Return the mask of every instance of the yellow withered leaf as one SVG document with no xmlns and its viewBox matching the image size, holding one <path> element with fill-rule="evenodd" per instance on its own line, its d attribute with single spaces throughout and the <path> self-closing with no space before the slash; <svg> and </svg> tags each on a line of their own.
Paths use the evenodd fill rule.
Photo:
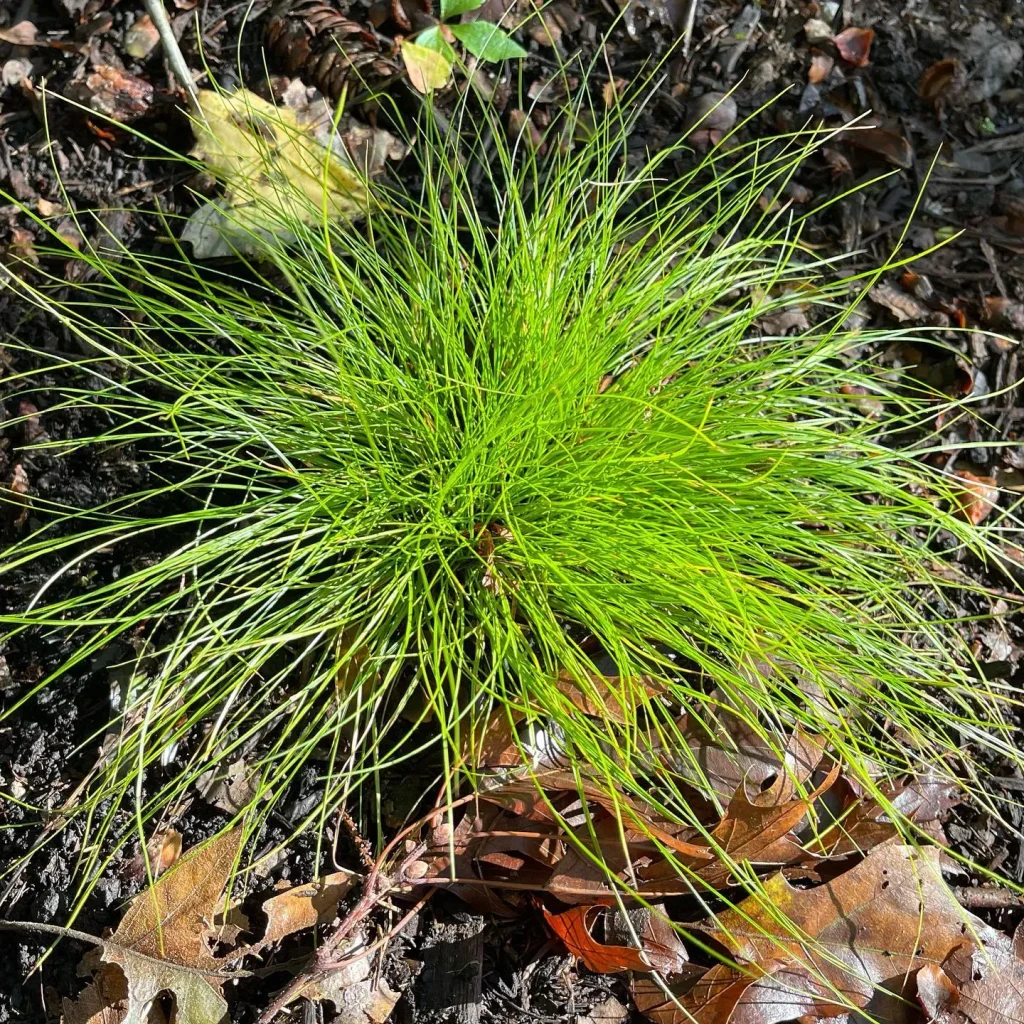
<svg viewBox="0 0 1024 1024">
<path fill-rule="evenodd" d="M 201 207 L 189 220 L 181 237 L 191 244 L 198 259 L 259 250 L 266 242 L 289 242 L 294 226 L 328 220 L 353 220 L 365 215 L 370 201 L 364 180 L 337 152 L 322 145 L 289 107 L 277 107 L 244 89 L 228 94 L 212 90 L 200 90 L 198 97 L 205 123 L 198 117 L 195 122 L 196 142 L 190 154 L 201 161 L 224 186 L 224 196 Z"/>
</svg>

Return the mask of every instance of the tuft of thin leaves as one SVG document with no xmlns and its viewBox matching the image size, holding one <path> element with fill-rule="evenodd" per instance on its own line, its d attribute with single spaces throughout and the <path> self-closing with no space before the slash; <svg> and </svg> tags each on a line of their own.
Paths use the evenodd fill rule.
<svg viewBox="0 0 1024 1024">
<path fill-rule="evenodd" d="M 325 765 L 325 798 L 296 829 L 327 819 L 359 788 L 431 756 L 450 791 L 481 778 L 489 724 L 515 723 L 527 772 L 555 762 L 609 793 L 639 794 L 667 820 L 690 820 L 686 783 L 703 776 L 683 733 L 733 715 L 782 751 L 795 727 L 816 736 L 871 787 L 921 768 L 947 771 L 935 756 L 983 746 L 1020 762 L 1002 719 L 1007 694 L 974 676 L 956 630 L 940 614 L 951 576 L 937 564 L 936 542 L 986 554 L 985 533 L 956 515 L 952 486 L 918 456 L 940 442 L 926 432 L 934 400 L 904 393 L 856 355 L 891 336 L 843 328 L 872 276 L 845 276 L 800 243 L 800 221 L 787 208 L 761 213 L 764 192 L 777 194 L 816 140 L 804 137 L 736 147 L 696 162 L 682 144 L 639 160 L 627 150 L 628 122 L 608 114 L 574 150 L 553 138 L 548 158 L 494 130 L 460 151 L 425 120 L 419 141 L 421 192 L 373 204 L 364 228 L 331 224 L 324 215 L 289 220 L 283 242 L 241 268 L 197 265 L 183 251 L 145 256 L 107 241 L 82 253 L 94 278 L 60 301 L 46 287 L 14 282 L 82 339 L 88 372 L 107 381 L 67 399 L 103 411 L 110 429 L 62 447 L 134 445 L 150 485 L 99 509 L 36 509 L 40 528 L 4 556 L 4 573 L 56 559 L 63 565 L 6 628 L 75 636 L 76 653 L 23 701 L 119 638 L 135 648 L 125 702 L 110 724 L 117 731 L 73 813 L 89 820 L 82 876 L 94 879 L 107 851 L 181 798 L 202 773 L 256 750 L 259 787 L 238 817 L 253 832 L 309 762 Z M 98 586 L 64 586 L 65 573 L 94 554 L 151 549 Z M 809 308 L 814 325 L 795 337 L 773 336 L 765 325 L 791 307 Z M 867 390 L 886 411 L 865 420 L 846 396 Z M 128 829 L 114 811 L 134 798 L 136 813 Z"/>
</svg>

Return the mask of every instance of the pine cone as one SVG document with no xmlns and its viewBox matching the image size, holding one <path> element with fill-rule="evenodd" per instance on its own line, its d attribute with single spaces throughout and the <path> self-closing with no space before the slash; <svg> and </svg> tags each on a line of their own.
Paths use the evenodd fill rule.
<svg viewBox="0 0 1024 1024">
<path fill-rule="evenodd" d="M 398 64 L 382 53 L 377 38 L 361 24 L 343 16 L 322 0 L 279 0 L 271 10 L 266 35 L 268 52 L 290 74 L 297 74 L 308 84 L 313 85 L 333 101 L 338 99 L 346 83 L 351 81 L 357 87 L 377 87 L 400 71 Z"/>
</svg>

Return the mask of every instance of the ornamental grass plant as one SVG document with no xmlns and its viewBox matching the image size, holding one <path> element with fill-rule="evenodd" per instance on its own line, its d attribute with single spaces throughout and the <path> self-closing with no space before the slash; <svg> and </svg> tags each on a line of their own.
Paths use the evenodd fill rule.
<svg viewBox="0 0 1024 1024">
<path fill-rule="evenodd" d="M 68 818 L 83 817 L 82 893 L 120 846 L 150 829 L 204 774 L 245 756 L 260 783 L 236 818 L 254 836 L 308 765 L 320 774 L 325 795 L 294 830 L 322 825 L 359 797 L 366 816 L 397 774 L 430 768 L 449 795 L 489 783 L 490 735 L 498 725 L 516 737 L 526 775 L 556 764 L 588 786 L 642 798 L 665 820 L 690 821 L 687 785 L 706 785 L 685 733 L 697 724 L 717 734 L 729 717 L 782 752 L 795 728 L 817 736 L 873 792 L 907 772 L 970 774 L 978 750 L 1022 763 L 1005 720 L 1012 695 L 976 673 L 943 594 L 964 585 L 941 552 L 992 557 L 988 534 L 958 513 L 956 480 L 925 456 L 943 448 L 933 426 L 945 398 L 908 389 L 863 355 L 910 333 L 849 328 L 851 312 L 882 271 L 848 273 L 801 240 L 806 216 L 772 202 L 820 138 L 810 135 L 717 147 L 700 159 L 683 142 L 637 156 L 625 114 L 574 111 L 587 137 L 571 146 L 552 134 L 543 154 L 496 123 L 471 128 L 467 103 L 444 132 L 425 116 L 413 146 L 417 187 L 401 192 L 368 185 L 364 220 L 341 224 L 310 197 L 252 198 L 288 235 L 282 242 L 254 233 L 260 255 L 204 264 L 174 245 L 139 253 L 109 237 L 76 253 L 92 273 L 72 289 L 39 269 L 8 281 L 77 337 L 89 383 L 65 398 L 110 425 L 92 437 L 43 443 L 70 460 L 85 446 L 130 447 L 145 470 L 142 488 L 98 508 L 66 508 L 33 502 L 29 533 L 3 556 L 3 573 L 53 566 L 27 606 L 4 619 L 9 635 L 72 637 L 71 657 L 21 698 L 22 703 L 113 644 L 125 651 L 123 699 L 84 749 L 112 734 Z M 78 571 L 99 556 L 125 563 L 99 582 Z M 795 335 L 773 328 L 785 311 L 806 314 Z"/>
</svg>

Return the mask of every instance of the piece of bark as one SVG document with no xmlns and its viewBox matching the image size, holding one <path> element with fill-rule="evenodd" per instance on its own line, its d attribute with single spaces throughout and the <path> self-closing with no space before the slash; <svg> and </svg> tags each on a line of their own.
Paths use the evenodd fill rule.
<svg viewBox="0 0 1024 1024">
<path fill-rule="evenodd" d="M 424 964 L 417 982 L 415 1023 L 420 1024 L 479 1024 L 481 1000 L 484 919 L 480 914 L 454 913 L 431 922 L 422 953 Z"/>
</svg>

